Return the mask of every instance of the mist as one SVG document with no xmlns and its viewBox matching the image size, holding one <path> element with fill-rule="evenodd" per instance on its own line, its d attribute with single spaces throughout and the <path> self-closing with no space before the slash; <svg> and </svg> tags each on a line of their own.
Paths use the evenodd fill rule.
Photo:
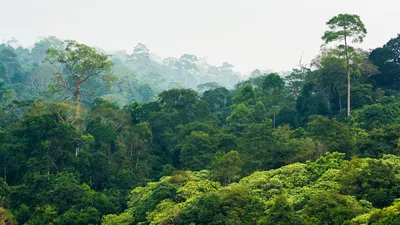
<svg viewBox="0 0 400 225">
<path fill-rule="evenodd" d="M 369 49 L 378 47 L 397 34 L 400 2 L 393 0 L 386 0 L 382 2 L 370 0 L 340 0 L 335 2 L 314 0 L 296 1 L 272 1 L 252 0 L 248 1 L 228 0 L 215 1 L 207 0 L 201 2 L 180 0 L 164 1 L 140 1 L 118 0 L 112 1 L 100 0 L 96 1 L 64 0 L 55 1 L 47 0 L 32 1 L 28 0 L 2 0 L 0 10 L 0 39 L 8 40 L 15 36 L 24 47 L 30 46 L 41 37 L 56 36 L 61 39 L 71 39 L 93 46 L 98 46 L 108 51 L 125 50 L 130 54 L 137 43 L 143 43 L 153 52 L 163 58 L 173 57 L 178 58 L 185 54 L 195 55 L 199 58 L 206 57 L 209 64 L 218 65 L 227 62 L 235 66 L 235 70 L 245 74 L 257 69 L 264 70 L 287 71 L 297 66 L 303 52 L 303 63 L 309 63 L 319 50 L 325 26 L 324 22 L 338 13 L 359 14 L 366 25 L 369 34 L 360 48 Z"/>
</svg>

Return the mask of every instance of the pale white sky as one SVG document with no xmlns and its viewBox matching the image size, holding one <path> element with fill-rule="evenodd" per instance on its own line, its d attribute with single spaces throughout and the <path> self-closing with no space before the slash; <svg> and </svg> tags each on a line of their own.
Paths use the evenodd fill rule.
<svg viewBox="0 0 400 225">
<path fill-rule="evenodd" d="M 208 57 L 211 62 L 219 64 L 226 61 L 234 65 L 237 71 L 246 72 L 257 69 L 289 70 L 297 65 L 302 52 L 304 51 L 303 61 L 308 63 L 318 52 L 322 42 L 321 37 L 326 28 L 325 22 L 338 13 L 358 14 L 364 22 L 368 31 L 367 37 L 361 46 L 365 48 L 374 48 L 383 44 L 400 32 L 400 0 L 231 0 L 87 0 L 0 0 L 0 40 L 16 37 L 24 47 L 31 45 L 41 36 L 56 36 L 62 39 L 73 39 L 86 44 L 98 46 L 107 50 L 125 49 L 130 53 L 137 42 L 142 42 L 152 51 L 163 57 L 178 57 L 185 53 L 194 54 L 199 57 Z"/>
</svg>

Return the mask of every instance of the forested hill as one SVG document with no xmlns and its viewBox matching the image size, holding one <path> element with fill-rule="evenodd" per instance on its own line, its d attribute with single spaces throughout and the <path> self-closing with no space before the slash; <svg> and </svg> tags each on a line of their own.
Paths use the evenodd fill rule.
<svg viewBox="0 0 400 225">
<path fill-rule="evenodd" d="M 203 90 L 209 86 L 223 86 L 227 88 L 233 88 L 235 84 L 246 77 L 234 71 L 234 66 L 226 62 L 219 66 L 210 65 L 205 60 L 190 54 L 185 54 L 178 58 L 171 57 L 163 59 L 150 52 L 146 46 L 140 43 L 134 47 L 132 52 L 128 53 L 125 51 L 107 52 L 96 47 L 97 52 L 106 53 L 114 64 L 111 70 L 113 77 L 111 86 L 107 86 L 98 79 L 93 79 L 90 84 L 86 85 L 87 92 L 84 97 L 88 104 L 95 98 L 99 97 L 115 101 L 121 106 L 134 101 L 144 102 L 156 99 L 157 94 L 164 90 L 175 88 L 187 88 Z M 17 39 L 13 39 L 0 45 L 0 79 L 6 84 L 8 89 L 14 91 L 8 95 L 17 100 L 32 100 L 38 98 L 51 98 L 61 102 L 69 97 L 59 93 L 55 96 L 52 88 L 54 75 L 57 69 L 50 61 L 46 60 L 47 52 L 49 48 L 60 50 L 66 47 L 66 43 L 54 37 L 46 37 L 35 43 L 32 48 L 19 47 Z"/>
<path fill-rule="evenodd" d="M 0 46 L 0 224 L 61 224 L 66 225 L 101 224 L 293 224 L 354 224 L 395 225 L 400 224 L 400 34 L 372 51 L 357 48 L 357 43 L 362 42 L 367 33 L 363 23 L 357 15 L 340 14 L 330 20 L 322 40 L 325 44 L 309 67 L 302 65 L 283 78 L 279 74 L 255 72 L 248 80 L 236 82 L 231 66 L 225 64 L 214 73 L 205 72 L 194 56 L 185 55 L 171 64 L 154 61 L 144 46 L 140 44 L 131 55 L 109 55 L 97 49 L 72 40 L 60 41 L 54 38 L 47 38 L 38 43 L 30 50 L 5 44 Z"/>
<path fill-rule="evenodd" d="M 233 165 L 238 156 L 233 150 L 214 162 L 211 172 L 207 171 L 191 172 L 177 172 L 156 182 L 150 183 L 144 187 L 135 188 L 130 194 L 127 210 L 119 215 L 107 215 L 102 219 L 103 224 L 176 224 L 276 224 L 280 225 L 323 224 L 342 224 L 353 225 L 370 224 L 391 225 L 400 224 L 400 199 L 395 200 L 395 195 L 399 196 L 399 185 L 400 157 L 394 156 L 386 156 L 380 159 L 365 158 L 361 159 L 344 160 L 344 154 L 338 153 L 329 154 L 313 162 L 291 164 L 278 169 L 261 172 L 256 172 L 249 176 L 242 178 L 239 182 L 223 186 L 218 181 L 217 176 L 223 173 L 227 174 L 223 181 L 229 179 L 229 173 L 237 171 L 240 164 Z"/>
</svg>

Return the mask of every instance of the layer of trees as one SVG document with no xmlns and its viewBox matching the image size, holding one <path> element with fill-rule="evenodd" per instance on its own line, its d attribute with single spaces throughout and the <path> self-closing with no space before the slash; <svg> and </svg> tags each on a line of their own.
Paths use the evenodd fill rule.
<svg viewBox="0 0 400 225">
<path fill-rule="evenodd" d="M 111 55 L 74 41 L 61 41 L 55 38 L 46 38 L 39 42 L 30 50 L 14 46 L 12 42 L 0 46 L 0 224 L 265 224 L 398 224 L 400 189 L 400 84 L 400 34 L 381 47 L 368 52 L 348 45 L 324 46 L 309 67 L 302 65 L 283 78 L 277 73 L 263 74 L 257 71 L 247 80 L 236 83 L 231 89 L 215 79 L 205 80 L 209 73 L 199 69 L 196 57 L 187 55 L 157 64 L 145 46 L 139 44 L 131 55 L 117 54 Z M 327 41 L 350 37 L 362 38 L 365 30 L 358 16 L 345 14 L 335 17 L 328 22 L 329 28 L 323 39 Z M 170 84 L 158 76 L 150 77 L 151 72 L 169 66 L 176 68 L 173 79 L 184 84 L 171 87 L 162 86 Z M 230 64 L 224 64 L 215 74 L 226 74 L 220 77 L 235 77 Z M 198 91 L 185 88 L 185 84 L 198 84 Z M 161 77 L 167 77 L 171 70 L 158 70 Z M 348 22 L 358 26 L 346 32 Z M 109 97 L 124 96 L 123 101 Z M 150 86 L 147 79 L 155 83 Z"/>
<path fill-rule="evenodd" d="M 212 173 L 204 170 L 196 172 L 175 172 L 171 176 L 163 177 L 160 181 L 150 183 L 144 187 L 139 187 L 132 190 L 129 196 L 127 209 L 119 215 L 112 214 L 104 216 L 102 220 L 102 224 L 160 224 L 164 225 L 177 224 L 278 224 L 286 225 L 291 224 L 295 225 L 308 224 L 345 224 L 350 225 L 373 224 L 395 225 L 400 223 L 399 175 L 400 169 L 400 157 L 391 155 L 378 159 L 365 158 L 361 159 L 344 160 L 345 155 L 341 153 L 332 153 L 319 158 L 315 162 L 295 163 L 276 169 L 260 172 L 256 172 L 249 176 L 243 178 L 239 181 L 225 186 L 213 179 Z"/>
<path fill-rule="evenodd" d="M 134 47 L 130 54 L 124 51 L 114 52 L 106 52 L 100 49 L 87 46 L 72 40 L 61 41 L 54 36 L 40 39 L 30 49 L 19 46 L 17 40 L 8 41 L 0 45 L 0 78 L 12 92 L 8 97 L 13 100 L 33 100 L 39 98 L 44 98 L 59 101 L 64 101 L 68 99 L 75 99 L 80 96 L 80 101 L 90 104 L 95 98 L 99 97 L 117 102 L 121 107 L 133 101 L 145 102 L 157 99 L 157 94 L 164 90 L 175 88 L 191 88 L 196 90 L 200 84 L 199 90 L 203 92 L 211 87 L 220 86 L 231 88 L 239 81 L 241 74 L 233 71 L 234 66 L 226 62 L 219 66 L 210 65 L 204 59 L 200 59 L 193 55 L 185 54 L 179 58 L 170 58 L 162 59 L 151 53 L 147 47 L 140 43 Z M 54 87 L 62 85 L 64 89 Z M 78 90 L 81 94 L 74 93 Z"/>
</svg>

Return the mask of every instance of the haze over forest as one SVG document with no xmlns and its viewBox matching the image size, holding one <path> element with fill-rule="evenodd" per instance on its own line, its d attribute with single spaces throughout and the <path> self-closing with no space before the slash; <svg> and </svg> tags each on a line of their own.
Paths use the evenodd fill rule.
<svg viewBox="0 0 400 225">
<path fill-rule="evenodd" d="M 334 15 L 345 12 L 359 15 L 367 26 L 369 33 L 361 47 L 365 49 L 371 49 L 381 46 L 389 39 L 397 34 L 397 22 L 400 18 L 398 11 L 400 5 L 398 1 L 386 0 L 382 2 L 371 0 L 340 0 L 333 2 L 313 0 L 295 1 L 267 1 L 259 0 L 241 1 L 237 0 L 203 1 L 188 1 L 182 0 L 160 1 L 155 0 L 143 1 L 117 0 L 113 1 L 101 0 L 96 1 L 64 0 L 55 1 L 49 0 L 2 0 L 0 10 L 0 41 L 14 37 L 25 47 L 32 46 L 40 37 L 55 36 L 61 39 L 72 39 L 91 46 L 97 46 L 108 51 L 125 50 L 130 54 L 137 43 L 143 43 L 153 52 L 163 58 L 172 57 L 178 58 L 184 54 L 192 54 L 200 58 L 207 57 L 210 64 L 218 65 L 227 62 L 235 66 L 235 71 L 248 74 L 257 69 L 263 70 L 288 71 L 297 66 L 301 55 L 304 50 L 303 63 L 308 64 L 319 51 L 320 43 L 325 27 L 320 21 L 327 21 Z"/>
</svg>

